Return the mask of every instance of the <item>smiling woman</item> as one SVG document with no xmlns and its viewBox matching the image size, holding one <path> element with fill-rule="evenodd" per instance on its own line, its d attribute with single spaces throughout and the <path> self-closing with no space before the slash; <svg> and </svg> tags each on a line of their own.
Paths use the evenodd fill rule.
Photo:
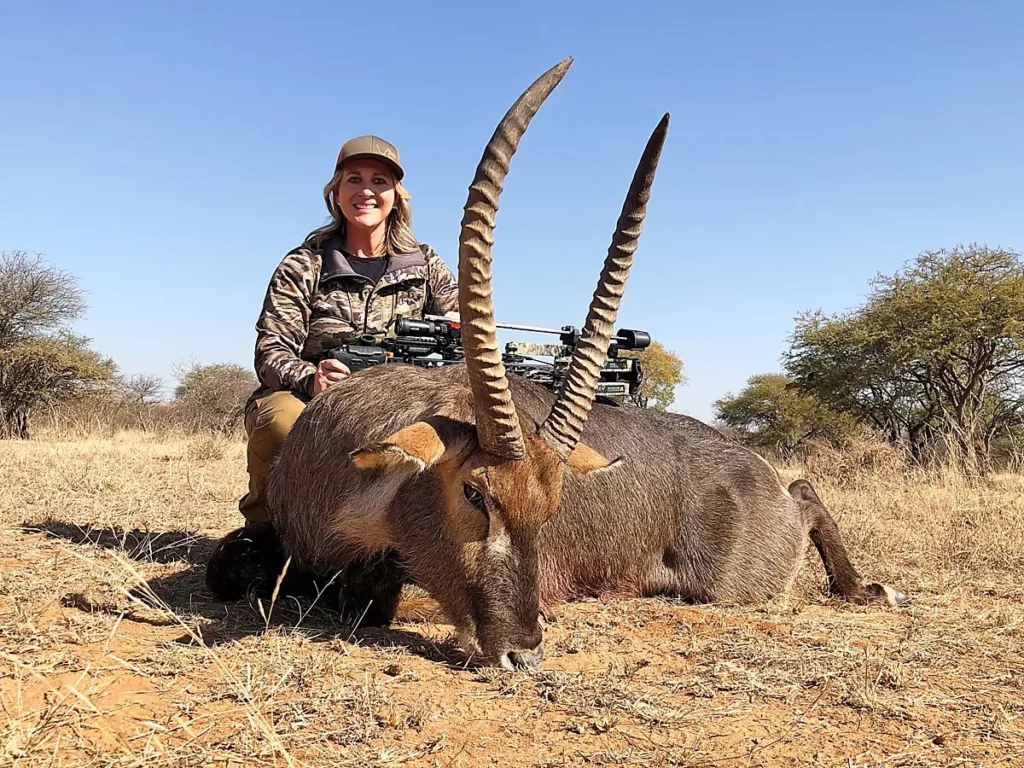
<svg viewBox="0 0 1024 768">
<path fill-rule="evenodd" d="M 337 360 L 320 360 L 326 350 L 366 333 L 379 338 L 392 332 L 396 318 L 458 313 L 457 284 L 454 275 L 430 246 L 419 243 L 412 232 L 410 196 L 402 184 L 404 173 L 397 148 L 377 136 L 360 136 L 344 143 L 336 161 L 333 176 L 324 189 L 324 199 L 331 221 L 308 234 L 301 246 L 288 253 L 272 276 L 256 327 L 255 367 L 261 386 L 248 401 L 245 417 L 249 489 L 238 505 L 249 526 L 268 520 L 264 490 L 267 473 L 283 441 L 307 402 L 351 372 Z M 238 541 L 239 530 L 224 540 Z"/>
</svg>

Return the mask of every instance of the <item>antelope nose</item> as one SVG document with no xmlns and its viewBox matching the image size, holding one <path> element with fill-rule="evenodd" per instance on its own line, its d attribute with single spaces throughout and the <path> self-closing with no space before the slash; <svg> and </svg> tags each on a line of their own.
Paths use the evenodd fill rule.
<svg viewBox="0 0 1024 768">
<path fill-rule="evenodd" d="M 520 669 L 535 670 L 540 667 L 543 657 L 543 645 L 538 645 L 534 650 L 527 650 L 509 651 L 508 658 L 514 668 Z"/>
</svg>

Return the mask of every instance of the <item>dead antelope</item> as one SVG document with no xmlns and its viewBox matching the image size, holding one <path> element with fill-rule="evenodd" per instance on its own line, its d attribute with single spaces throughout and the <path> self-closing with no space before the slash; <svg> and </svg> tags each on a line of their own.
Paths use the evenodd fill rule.
<svg viewBox="0 0 1024 768">
<path fill-rule="evenodd" d="M 668 124 L 667 114 L 651 136 L 630 186 L 564 389 L 558 396 L 531 382 L 506 375 L 498 348 L 491 295 L 491 244 L 497 203 L 511 158 L 532 117 L 569 68 L 567 59 L 539 78 L 506 113 L 487 146 L 471 186 L 459 237 L 459 296 L 466 365 L 429 369 L 387 364 L 359 372 L 313 399 L 293 428 L 271 475 L 268 495 L 274 531 L 294 570 L 326 577 L 341 572 L 345 599 L 372 607 L 363 620 L 385 624 L 393 614 L 402 585 L 411 579 L 430 592 L 457 628 L 465 646 L 487 663 L 534 667 L 543 657 L 538 605 L 585 595 L 669 595 L 697 601 L 759 602 L 787 590 L 812 540 L 821 554 L 831 593 L 856 602 L 902 602 L 903 594 L 861 579 L 850 561 L 832 517 L 805 480 L 785 487 L 767 462 L 692 417 L 592 402 L 640 231 Z M 253 572 L 219 575 L 210 582 L 242 588 Z M 284 556 L 256 564 L 255 569 L 279 568 Z"/>
</svg>

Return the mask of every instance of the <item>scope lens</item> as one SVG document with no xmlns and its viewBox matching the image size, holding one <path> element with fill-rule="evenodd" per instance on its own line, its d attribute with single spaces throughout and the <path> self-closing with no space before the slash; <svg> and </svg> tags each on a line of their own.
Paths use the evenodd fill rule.
<svg viewBox="0 0 1024 768">
<path fill-rule="evenodd" d="M 625 349 L 636 350 L 642 350 L 647 348 L 651 342 L 651 336 L 646 332 L 638 330 L 624 329 L 619 329 L 616 333 L 620 346 Z"/>
<path fill-rule="evenodd" d="M 400 317 L 396 322 L 395 330 L 397 335 L 408 336 L 419 336 L 434 335 L 435 332 L 434 323 L 430 321 L 417 320 L 412 318 Z"/>
</svg>

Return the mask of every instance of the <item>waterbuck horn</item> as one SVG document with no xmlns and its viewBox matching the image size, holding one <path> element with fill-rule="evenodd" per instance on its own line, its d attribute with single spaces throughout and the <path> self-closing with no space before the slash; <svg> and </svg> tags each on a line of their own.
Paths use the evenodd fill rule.
<svg viewBox="0 0 1024 768">
<path fill-rule="evenodd" d="M 525 445 L 497 342 L 491 284 L 491 253 L 498 201 L 511 159 L 531 120 L 547 97 L 563 78 L 572 61 L 570 56 L 543 74 L 524 92 L 501 120 L 485 149 L 469 191 L 460 233 L 458 272 L 461 331 L 467 367 L 473 396 L 478 442 L 486 452 L 508 460 L 525 458 Z"/>
<path fill-rule="evenodd" d="M 605 360 L 625 285 L 638 243 L 656 169 L 668 128 L 669 115 L 665 114 L 650 137 L 636 170 L 620 214 L 581 336 L 580 341 L 567 373 L 564 386 L 553 408 L 538 433 L 564 461 L 577 444 L 590 412 L 603 364 Z"/>
</svg>

